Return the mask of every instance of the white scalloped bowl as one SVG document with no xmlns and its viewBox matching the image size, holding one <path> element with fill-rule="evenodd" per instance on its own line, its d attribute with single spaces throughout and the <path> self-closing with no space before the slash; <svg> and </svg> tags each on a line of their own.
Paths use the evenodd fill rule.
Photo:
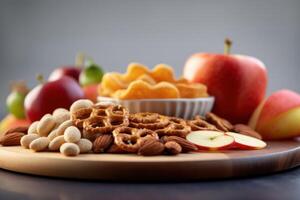
<svg viewBox="0 0 300 200">
<path fill-rule="evenodd" d="M 186 119 L 192 119 L 196 115 L 200 115 L 204 116 L 208 112 L 210 112 L 213 106 L 214 102 L 214 97 L 193 98 L 191 99 L 186 98 L 172 99 L 145 99 L 127 100 L 123 100 L 115 99 L 107 97 L 98 97 L 98 102 L 120 104 L 128 108 L 131 113 L 146 112 L 153 112 L 158 113 L 164 115 L 178 117 Z"/>
</svg>

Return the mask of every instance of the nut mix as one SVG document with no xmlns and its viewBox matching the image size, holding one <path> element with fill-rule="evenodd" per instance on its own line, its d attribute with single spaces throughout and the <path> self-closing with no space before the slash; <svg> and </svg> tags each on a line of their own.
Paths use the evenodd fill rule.
<svg viewBox="0 0 300 200">
<path fill-rule="evenodd" d="M 78 100 L 71 106 L 70 111 L 63 109 L 56 109 L 52 114 L 47 114 L 39 121 L 34 122 L 28 127 L 18 127 L 7 131 L 0 139 L 0 144 L 4 146 L 16 146 L 20 145 L 24 148 L 30 149 L 36 152 L 45 151 L 51 151 L 60 152 L 66 156 L 76 156 L 82 153 L 135 153 L 142 156 L 167 155 L 176 155 L 182 152 L 184 153 L 198 150 L 197 146 L 184 138 L 192 131 L 201 130 L 210 130 L 224 132 L 233 130 L 242 134 L 258 138 L 262 137 L 249 127 L 241 124 L 233 125 L 226 120 L 212 113 L 207 113 L 205 118 L 197 116 L 192 120 L 185 120 L 178 118 L 165 116 L 155 113 L 138 113 L 132 114 L 124 107 L 120 105 L 99 103 L 95 105 L 88 100 Z"/>
</svg>

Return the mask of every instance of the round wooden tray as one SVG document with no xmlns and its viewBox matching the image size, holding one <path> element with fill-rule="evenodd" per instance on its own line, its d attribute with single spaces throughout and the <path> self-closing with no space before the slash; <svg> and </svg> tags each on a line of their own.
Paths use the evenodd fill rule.
<svg viewBox="0 0 300 200">
<path fill-rule="evenodd" d="M 23 173 L 46 176 L 57 177 L 87 179 L 112 180 L 118 181 L 125 180 L 188 180 L 211 179 L 215 179 L 235 177 L 250 176 L 276 172 L 295 167 L 300 165 L 300 141 L 286 141 L 282 142 L 268 142 L 268 147 L 262 150 L 244 151 L 205 152 L 185 154 L 181 154 L 177 156 L 163 156 L 145 157 L 132 155 L 94 154 L 85 154 L 74 157 L 66 157 L 58 153 L 51 153 L 47 152 L 35 153 L 29 150 L 18 147 L 0 147 L 0 168 Z"/>
</svg>

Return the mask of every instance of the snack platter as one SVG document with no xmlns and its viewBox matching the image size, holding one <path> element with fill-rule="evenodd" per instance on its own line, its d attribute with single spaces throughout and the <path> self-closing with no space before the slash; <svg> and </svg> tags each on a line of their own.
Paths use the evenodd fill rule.
<svg viewBox="0 0 300 200">
<path fill-rule="evenodd" d="M 247 128 L 241 129 L 240 125 L 233 126 L 230 122 L 210 112 L 206 113 L 206 118 L 197 116 L 192 120 L 184 120 L 180 118 L 166 116 L 155 113 L 131 113 L 121 105 L 104 102 L 94 104 L 88 100 L 78 100 L 71 105 L 70 112 L 60 108 L 51 115 L 47 114 L 37 123 L 33 123 L 27 130 L 27 135 L 22 135 L 20 142 L 22 147 L 6 145 L 16 137 L 16 130 L 20 133 L 23 129 L 19 127 L 6 133 L 7 138 L 12 140 L 2 140 L 3 147 L 0 147 L 0 168 L 31 174 L 56 177 L 106 180 L 191 180 L 238 177 L 276 172 L 294 167 L 300 164 L 300 144 L 297 140 L 285 142 L 269 142 L 265 149 L 265 143 L 255 137 L 260 137 L 256 132 Z M 233 140 L 228 143 L 223 143 L 234 137 L 224 135 L 223 131 L 233 131 L 243 133 L 243 137 L 250 139 L 250 143 L 246 140 L 238 146 L 233 145 Z M 203 138 L 207 134 L 218 134 L 212 137 L 223 139 L 221 144 L 211 142 L 212 138 Z M 55 118 L 65 121 L 51 131 L 49 127 L 55 127 Z M 191 141 L 201 132 L 201 142 L 197 143 L 198 137 L 196 137 L 195 146 Z M 83 139 L 76 138 L 76 130 L 82 133 Z M 71 116 L 71 120 L 65 119 L 66 113 Z M 36 131 L 45 136 L 36 135 Z M 61 154 L 56 152 L 60 150 Z"/>
<path fill-rule="evenodd" d="M 158 180 L 162 181 L 175 180 L 191 180 L 227 178 L 267 174 L 289 169 L 300 165 L 300 95 L 290 90 L 281 90 L 265 98 L 267 82 L 267 72 L 263 63 L 253 57 L 237 55 L 231 55 L 229 49 L 231 44 L 230 40 L 225 40 L 225 54 L 216 54 L 202 53 L 191 56 L 186 63 L 182 77 L 176 78 L 172 67 L 165 64 L 158 64 L 152 69 L 138 63 L 130 63 L 125 73 L 114 72 L 104 73 L 100 66 L 91 61 L 74 66 L 61 67 L 55 70 L 45 82 L 41 76 L 37 77 L 41 83 L 30 91 L 22 81 L 15 84 L 6 102 L 9 113 L 0 123 L 0 168 L 22 173 L 53 177 L 120 181 L 125 180 Z"/>
</svg>

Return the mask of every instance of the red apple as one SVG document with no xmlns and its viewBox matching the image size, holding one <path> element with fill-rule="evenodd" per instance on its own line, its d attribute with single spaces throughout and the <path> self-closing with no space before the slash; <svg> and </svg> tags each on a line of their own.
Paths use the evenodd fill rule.
<svg viewBox="0 0 300 200">
<path fill-rule="evenodd" d="M 98 92 L 99 84 L 94 84 L 90 85 L 84 86 L 82 88 L 86 99 L 88 99 L 94 102 L 95 103 L 97 102 Z"/>
<path fill-rule="evenodd" d="M 270 140 L 277 140 L 288 139 L 300 136 L 300 96 L 298 93 L 288 90 L 281 90 L 272 94 L 257 107 L 250 120 L 249 126 L 254 129 L 262 135 L 263 139 Z"/>
<path fill-rule="evenodd" d="M 267 72 L 263 63 L 259 60 L 253 57 L 242 55 L 233 55 L 229 53 L 231 42 L 228 40 L 225 41 L 226 46 L 226 50 L 225 54 L 201 53 L 194 54 L 186 62 L 184 70 L 184 77 L 192 82 L 198 82 L 207 85 L 209 94 L 215 97 L 215 104 L 213 110 L 213 112 L 222 117 L 227 119 L 233 123 L 247 123 L 252 114 L 255 109 L 263 99 L 265 95 L 267 83 Z"/>
<path fill-rule="evenodd" d="M 82 70 L 83 69 L 77 66 L 64 66 L 59 68 L 58 68 L 53 71 L 50 75 L 48 80 L 51 81 L 53 81 L 61 78 L 62 77 L 67 76 L 72 78 L 78 82 L 79 82 L 79 77 Z"/>
<path fill-rule="evenodd" d="M 240 134 L 232 132 L 226 132 L 225 134 L 230 136 L 234 138 L 234 144 L 232 145 L 232 149 L 233 148 L 244 150 L 253 150 L 262 149 L 266 147 L 267 145 L 265 142 L 259 139 L 245 135 Z"/>
<path fill-rule="evenodd" d="M 234 138 L 228 135 L 226 135 L 222 132 L 216 131 L 193 131 L 186 136 L 186 139 L 197 146 L 199 150 L 224 150 L 230 148 L 231 146 L 234 142 Z"/>
<path fill-rule="evenodd" d="M 28 93 L 25 99 L 25 108 L 26 114 L 29 120 L 33 122 L 38 120 L 44 115 L 48 113 L 52 113 L 56 108 L 64 108 L 69 109 L 72 103 L 79 99 L 84 98 L 84 94 L 81 88 L 77 82 L 73 79 L 69 77 L 65 76 L 57 80 L 47 82 L 37 86 L 32 90 Z"/>
</svg>

